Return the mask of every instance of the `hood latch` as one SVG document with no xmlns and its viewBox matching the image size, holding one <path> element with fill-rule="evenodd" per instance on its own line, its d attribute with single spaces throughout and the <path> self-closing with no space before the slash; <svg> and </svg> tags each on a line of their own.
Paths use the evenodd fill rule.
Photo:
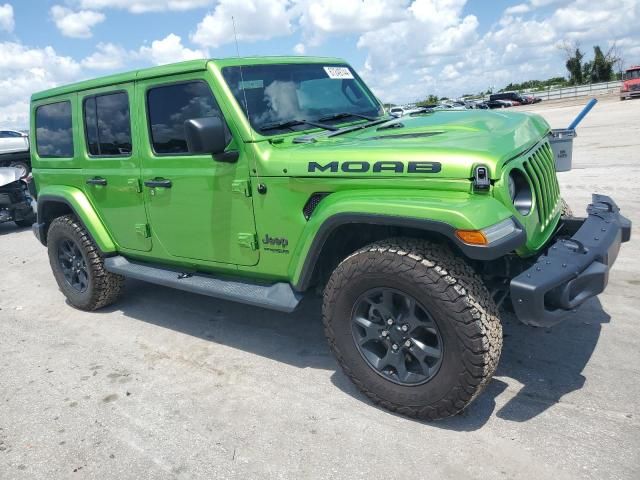
<svg viewBox="0 0 640 480">
<path fill-rule="evenodd" d="M 489 189 L 491 184 L 489 176 L 489 171 L 487 167 L 483 165 L 477 165 L 474 169 L 473 182 L 474 190 L 484 191 Z"/>
</svg>

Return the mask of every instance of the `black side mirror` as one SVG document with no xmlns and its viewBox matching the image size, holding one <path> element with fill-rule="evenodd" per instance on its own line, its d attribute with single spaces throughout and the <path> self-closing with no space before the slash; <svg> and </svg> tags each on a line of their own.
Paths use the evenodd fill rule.
<svg viewBox="0 0 640 480">
<path fill-rule="evenodd" d="M 225 126 L 222 120 L 218 117 L 205 117 L 186 120 L 184 123 L 186 140 L 189 152 L 196 154 L 213 154 L 217 160 L 224 161 L 233 161 L 237 160 L 237 152 L 223 152 L 228 144 Z"/>
</svg>

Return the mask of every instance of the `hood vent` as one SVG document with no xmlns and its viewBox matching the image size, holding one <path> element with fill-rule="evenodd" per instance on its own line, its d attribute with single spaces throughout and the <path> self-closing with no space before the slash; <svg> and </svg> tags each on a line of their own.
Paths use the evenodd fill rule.
<svg viewBox="0 0 640 480">
<path fill-rule="evenodd" d="M 366 140 L 374 140 L 395 139 L 399 139 L 422 138 L 429 137 L 445 133 L 441 131 L 436 131 L 434 132 L 428 132 L 406 133 L 398 134 L 380 135 L 367 138 Z"/>
<path fill-rule="evenodd" d="M 327 192 L 319 192 L 312 194 L 308 200 L 303 208 L 303 214 L 306 220 L 309 220 L 313 212 L 318 205 L 325 197 L 330 194 Z"/>
</svg>

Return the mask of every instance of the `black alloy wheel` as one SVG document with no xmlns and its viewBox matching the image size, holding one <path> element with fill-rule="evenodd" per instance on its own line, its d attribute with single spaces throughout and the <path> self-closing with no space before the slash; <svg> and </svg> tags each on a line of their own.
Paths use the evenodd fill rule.
<svg viewBox="0 0 640 480">
<path fill-rule="evenodd" d="M 365 292 L 356 303 L 352 316 L 352 334 L 359 352 L 371 367 L 386 379 L 398 384 L 411 386 L 425 384 L 438 372 L 443 356 L 443 343 L 438 326 L 426 309 L 410 295 L 395 289 L 387 288 L 377 288 Z"/>
<path fill-rule="evenodd" d="M 66 238 L 59 242 L 57 256 L 60 268 L 63 274 L 65 281 L 76 291 L 82 293 L 86 291 L 88 287 L 89 281 L 87 266 L 85 259 L 77 244 L 71 239 Z"/>
</svg>

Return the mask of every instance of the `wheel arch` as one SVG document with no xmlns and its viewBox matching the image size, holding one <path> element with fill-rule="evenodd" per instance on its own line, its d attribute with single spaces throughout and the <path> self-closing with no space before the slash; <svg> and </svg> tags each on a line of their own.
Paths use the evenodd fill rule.
<svg viewBox="0 0 640 480">
<path fill-rule="evenodd" d="M 305 291 L 328 275 L 338 263 L 352 252 L 370 243 L 387 238 L 400 236 L 425 239 L 449 245 L 453 250 L 470 259 L 483 261 L 492 260 L 510 252 L 516 248 L 514 241 L 500 243 L 494 247 L 478 247 L 465 244 L 459 240 L 455 233 L 456 228 L 447 223 L 434 220 L 404 217 L 381 214 L 359 213 L 340 213 L 327 218 L 319 228 L 303 261 L 298 275 L 292 283 L 296 290 Z M 521 243 L 523 239 L 517 237 L 516 242 Z"/>
<path fill-rule="evenodd" d="M 82 191 L 73 188 L 51 190 L 45 189 L 38 195 L 37 206 L 37 222 L 34 226 L 38 237 L 43 245 L 47 246 L 47 234 L 50 224 L 54 219 L 67 214 L 73 214 L 84 227 L 102 254 L 116 253 L 117 249 L 113 240 L 93 207 Z"/>
</svg>

